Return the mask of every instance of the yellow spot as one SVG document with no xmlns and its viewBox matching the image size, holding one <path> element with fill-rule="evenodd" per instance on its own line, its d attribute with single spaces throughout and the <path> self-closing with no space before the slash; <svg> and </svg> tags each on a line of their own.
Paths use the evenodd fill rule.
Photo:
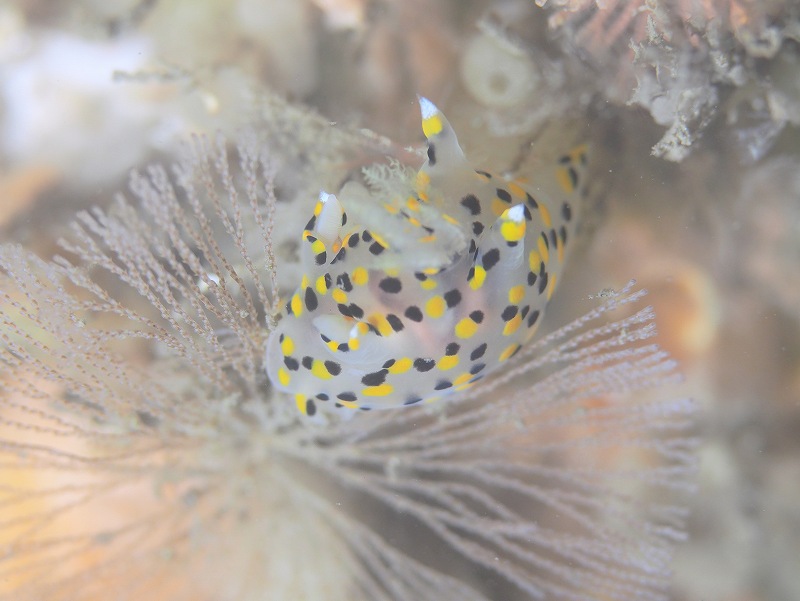
<svg viewBox="0 0 800 601">
<path fill-rule="evenodd" d="M 469 372 L 465 372 L 456 377 L 453 381 L 453 386 L 460 386 L 468 382 L 473 376 Z"/>
<path fill-rule="evenodd" d="M 422 190 L 418 190 L 418 192 L 417 193 L 421 201 L 426 202 L 430 199 L 426 191 Z"/>
<path fill-rule="evenodd" d="M 301 279 L 301 283 L 300 286 L 303 290 L 304 289 L 308 287 L 308 277 L 305 275 L 303 275 Z"/>
<path fill-rule="evenodd" d="M 312 250 L 315 254 L 319 254 L 325 251 L 326 249 L 324 242 L 318 239 L 318 240 L 314 241 L 311 246 Z"/>
<path fill-rule="evenodd" d="M 506 360 L 513 355 L 520 346 L 518 343 L 514 343 L 505 348 L 502 352 L 499 357 L 499 361 L 502 362 Z"/>
<path fill-rule="evenodd" d="M 547 300 L 549 301 L 555 289 L 556 285 L 557 277 L 555 273 L 549 273 L 549 282 L 547 291 L 546 296 Z"/>
<path fill-rule="evenodd" d="M 437 363 L 437 367 L 441 370 L 445 371 L 451 369 L 459 364 L 459 358 L 456 354 L 451 356 L 445 356 L 441 357 Z"/>
<path fill-rule="evenodd" d="M 299 316 L 302 315 L 303 309 L 303 305 L 299 294 L 295 293 L 292 297 L 290 304 L 292 311 L 295 316 Z"/>
<path fill-rule="evenodd" d="M 454 390 L 457 392 L 467 389 L 474 385 L 474 383 L 473 383 L 468 382 L 457 386 L 454 386 Z"/>
<path fill-rule="evenodd" d="M 294 352 L 295 346 L 293 340 L 289 336 L 284 336 L 283 340 L 281 343 L 281 350 L 285 357 L 286 356 L 290 355 Z"/>
<path fill-rule="evenodd" d="M 347 294 L 342 290 L 336 287 L 332 292 L 332 297 L 337 303 L 342 304 L 346 303 L 348 299 Z"/>
<path fill-rule="evenodd" d="M 422 120 L 422 129 L 426 138 L 430 138 L 440 133 L 444 127 L 441 119 L 439 113 L 435 113 L 434 115 Z"/>
<path fill-rule="evenodd" d="M 360 345 L 360 340 L 357 338 L 350 338 L 348 341 L 348 346 L 350 350 L 355 351 L 359 349 Z"/>
<path fill-rule="evenodd" d="M 434 296 L 426 302 L 425 308 L 426 312 L 430 317 L 437 318 L 441 317 L 444 313 L 446 309 L 446 304 L 442 296 L 436 295 L 438 296 Z"/>
<path fill-rule="evenodd" d="M 467 316 L 458 322 L 455 327 L 455 333 L 458 338 L 467 339 L 473 336 L 477 332 L 478 324 Z"/>
<path fill-rule="evenodd" d="M 411 368 L 413 364 L 412 360 L 409 358 L 401 358 L 397 360 L 387 369 L 392 374 L 399 374 L 407 372 Z"/>
<path fill-rule="evenodd" d="M 508 297 L 510 303 L 515 304 L 519 304 L 523 300 L 525 293 L 525 288 L 523 285 L 519 285 L 513 287 L 509 290 Z"/>
<path fill-rule="evenodd" d="M 399 212 L 398 208 L 390 204 L 386 203 L 383 204 L 384 208 L 388 213 L 392 214 L 396 214 Z"/>
<path fill-rule="evenodd" d="M 416 178 L 416 186 L 417 190 L 423 190 L 427 188 L 430 184 L 430 177 L 428 173 L 423 171 L 418 171 Z"/>
<path fill-rule="evenodd" d="M 432 290 L 436 288 L 437 284 L 436 280 L 432 279 L 427 279 L 425 280 L 420 282 L 420 285 L 422 289 L 427 290 Z"/>
<path fill-rule="evenodd" d="M 545 204 L 540 201 L 538 205 L 542 220 L 546 227 L 552 227 L 552 222 L 549 210 Z"/>
<path fill-rule="evenodd" d="M 427 275 L 434 275 L 438 273 L 439 273 L 439 268 L 433 267 L 428 267 L 430 268 L 425 268 L 423 269 L 423 273 Z"/>
<path fill-rule="evenodd" d="M 385 248 L 389 249 L 389 246 L 383 238 L 379 235 L 372 231 L 370 232 L 373 238 L 381 245 Z"/>
<path fill-rule="evenodd" d="M 278 379 L 281 385 L 285 387 L 289 385 L 290 379 L 290 374 L 283 368 L 278 369 Z"/>
<path fill-rule="evenodd" d="M 473 290 L 477 290 L 482 287 L 485 281 L 486 277 L 486 271 L 482 266 L 476 265 L 474 269 L 474 275 L 469 284 Z"/>
<path fill-rule="evenodd" d="M 459 222 L 456 219 L 449 215 L 442 213 L 442 218 L 449 223 L 459 226 Z"/>
<path fill-rule="evenodd" d="M 538 239 L 538 244 L 537 242 L 538 249 L 544 263 L 546 264 L 549 260 L 549 250 L 544 238 L 544 233 Z"/>
<path fill-rule="evenodd" d="M 508 190 L 515 198 L 526 199 L 526 191 L 518 184 L 514 182 L 510 182 L 506 184 Z"/>
<path fill-rule="evenodd" d="M 357 330 L 360 335 L 365 335 L 368 331 L 369 333 L 369 327 L 367 323 L 363 322 L 358 322 L 356 326 Z"/>
<path fill-rule="evenodd" d="M 322 201 L 317 201 L 316 205 L 315 206 L 313 214 L 318 217 L 320 215 L 323 205 Z"/>
<path fill-rule="evenodd" d="M 326 343 L 326 344 L 330 350 L 331 350 L 337 353 L 339 344 L 335 341 L 332 340 Z"/>
<path fill-rule="evenodd" d="M 419 210 L 419 202 L 413 197 L 409 197 L 407 200 L 407 206 L 409 210 L 416 212 Z"/>
<path fill-rule="evenodd" d="M 521 324 L 522 320 L 521 316 L 518 312 L 514 317 L 506 323 L 503 330 L 503 335 L 508 336 L 516 332 L 519 328 Z"/>
<path fill-rule="evenodd" d="M 307 415 L 307 406 L 306 399 L 305 395 L 299 393 L 295 394 L 295 399 L 296 405 L 298 409 L 303 415 Z"/>
<path fill-rule="evenodd" d="M 529 267 L 532 272 L 538 273 L 541 263 L 541 258 L 540 254 L 536 251 L 532 250 L 529 255 Z"/>
<path fill-rule="evenodd" d="M 367 284 L 369 278 L 367 270 L 363 267 L 356 267 L 353 271 L 351 275 L 352 282 L 356 285 L 361 286 Z"/>
<path fill-rule="evenodd" d="M 420 238 L 419 241 L 422 243 L 428 243 L 432 242 L 436 240 L 436 236 L 432 234 Z"/>
<path fill-rule="evenodd" d="M 368 319 L 369 323 L 375 327 L 382 336 L 388 336 L 394 333 L 393 329 L 384 315 L 379 313 L 375 313 L 370 315 Z"/>
<path fill-rule="evenodd" d="M 328 287 L 324 276 L 320 276 L 316 279 L 315 286 L 318 293 L 322 295 L 326 294 L 328 290 Z"/>
<path fill-rule="evenodd" d="M 384 271 L 388 276 L 395 277 L 399 276 L 399 272 L 400 273 L 398 268 L 389 268 L 384 270 Z"/>
<path fill-rule="evenodd" d="M 333 245 L 332 249 L 334 254 L 338 252 L 341 249 L 342 245 L 341 241 L 337 240 L 333 243 Z"/>
<path fill-rule="evenodd" d="M 557 236 L 556 238 L 556 242 L 558 261 L 563 264 L 564 258 L 564 245 L 562 242 L 561 238 Z"/>
<path fill-rule="evenodd" d="M 393 388 L 390 384 L 384 383 L 377 386 L 373 386 L 362 389 L 362 395 L 367 396 L 376 397 L 380 396 L 381 397 L 387 396 L 393 392 Z"/>
<path fill-rule="evenodd" d="M 357 402 L 353 401 L 348 401 L 337 399 L 336 402 L 340 405 L 346 408 L 351 409 L 358 409 L 359 406 Z"/>
<path fill-rule="evenodd" d="M 332 378 L 332 376 L 325 366 L 323 362 L 319 360 L 314 360 L 312 364 L 311 373 L 317 378 L 326 380 Z"/>
<path fill-rule="evenodd" d="M 559 185 L 566 194 L 571 194 L 574 190 L 567 168 L 559 168 L 556 172 L 556 178 Z"/>
<path fill-rule="evenodd" d="M 505 203 L 498 198 L 495 197 L 491 203 L 491 209 L 495 216 L 500 216 L 508 207 L 507 203 Z"/>
<path fill-rule="evenodd" d="M 409 219 L 408 217 L 408 222 L 415 227 L 419 227 L 421 226 L 421 222 L 418 219 L 411 217 Z"/>
<path fill-rule="evenodd" d="M 501 236 L 508 242 L 517 242 L 525 237 L 526 225 L 525 221 L 520 222 L 516 222 L 510 219 L 502 222 L 500 229 Z"/>
</svg>

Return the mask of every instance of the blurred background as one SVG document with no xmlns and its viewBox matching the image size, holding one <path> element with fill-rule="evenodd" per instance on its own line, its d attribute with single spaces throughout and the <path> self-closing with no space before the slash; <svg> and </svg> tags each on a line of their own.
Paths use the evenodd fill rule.
<svg viewBox="0 0 800 601">
<path fill-rule="evenodd" d="M 378 146 L 402 153 L 421 142 L 415 94 L 424 94 L 445 110 L 473 164 L 522 176 L 532 148 L 550 134 L 553 121 L 579 119 L 594 150 L 592 184 L 598 190 L 578 256 L 568 268 L 551 320 L 557 324 L 588 310 L 591 293 L 635 279 L 649 291 L 658 316 L 659 342 L 679 360 L 685 376 L 683 391 L 701 404 L 698 490 L 692 501 L 689 541 L 681 546 L 675 560 L 674 599 L 690 601 L 779 601 L 800 598 L 800 338 L 800 7 L 791 0 L 555 1 L 375 0 L 77 0 L 61 3 L 17 0 L 0 3 L 0 240 L 20 242 L 46 258 L 76 210 L 108 203 L 126 184 L 128 171 L 151 162 L 172 160 L 189 134 L 222 132 L 231 139 L 251 133 L 278 136 L 281 117 L 297 109 L 345 132 L 369 129 Z M 319 139 L 320 155 L 331 161 L 327 140 Z M 278 178 L 278 186 L 300 186 L 302 182 Z"/>
</svg>

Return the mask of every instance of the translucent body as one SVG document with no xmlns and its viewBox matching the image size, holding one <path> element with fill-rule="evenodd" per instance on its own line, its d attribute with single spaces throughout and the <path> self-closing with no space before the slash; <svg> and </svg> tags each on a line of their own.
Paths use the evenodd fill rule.
<svg viewBox="0 0 800 601">
<path fill-rule="evenodd" d="M 514 355 L 534 334 L 556 286 L 575 229 L 586 156 L 586 147 L 578 147 L 559 159 L 558 164 L 528 183 L 474 170 L 465 159 L 453 131 L 442 113 L 429 101 L 421 97 L 422 127 L 428 141 L 428 159 L 402 195 L 385 199 L 370 197 L 361 186 L 345 186 L 339 199 L 323 192 L 302 237 L 303 269 L 300 286 L 287 303 L 281 320 L 267 342 L 266 367 L 275 388 L 294 394 L 299 410 L 311 416 L 324 406 L 380 410 L 432 401 L 469 387 Z M 368 227 L 347 218 L 347 202 L 372 203 Z"/>
</svg>

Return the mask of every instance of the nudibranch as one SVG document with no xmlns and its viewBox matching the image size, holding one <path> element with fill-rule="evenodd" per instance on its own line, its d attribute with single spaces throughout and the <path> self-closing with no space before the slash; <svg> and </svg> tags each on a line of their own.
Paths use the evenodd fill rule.
<svg viewBox="0 0 800 601">
<path fill-rule="evenodd" d="M 345 185 L 338 196 L 322 192 L 301 238 L 302 278 L 266 345 L 266 369 L 271 383 L 279 390 L 293 394 L 300 412 L 312 416 L 323 408 L 384 409 L 430 402 L 470 387 L 512 357 L 533 336 L 555 288 L 576 230 L 587 157 L 585 145 L 567 152 L 539 176 L 526 181 L 509 179 L 470 167 L 444 114 L 427 98 L 420 98 L 423 131 L 427 141 L 427 161 L 392 197 L 378 199 L 360 184 Z M 367 205 L 355 219 L 345 211 L 351 204 Z"/>
</svg>

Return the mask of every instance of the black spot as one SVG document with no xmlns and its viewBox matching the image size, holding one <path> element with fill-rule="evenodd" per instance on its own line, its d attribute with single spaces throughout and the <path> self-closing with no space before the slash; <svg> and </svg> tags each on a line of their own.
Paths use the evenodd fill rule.
<svg viewBox="0 0 800 601">
<path fill-rule="evenodd" d="M 358 233 L 356 232 L 351 235 L 348 239 L 348 246 L 349 248 L 353 248 L 357 246 L 358 245 L 360 241 L 360 237 Z"/>
<path fill-rule="evenodd" d="M 341 314 L 346 317 L 352 317 L 348 306 L 344 304 L 337 304 L 337 308 L 340 313 Z"/>
<path fill-rule="evenodd" d="M 568 171 L 568 175 L 573 188 L 576 188 L 578 184 L 578 175 L 576 171 L 573 167 L 569 167 Z"/>
<path fill-rule="evenodd" d="M 385 249 L 381 244 L 376 241 L 371 244 L 369 248 L 369 252 L 374 255 L 380 255 Z"/>
<path fill-rule="evenodd" d="M 537 321 L 539 317 L 540 313 L 538 310 L 536 310 L 532 312 L 528 318 L 527 323 L 527 327 L 529 328 L 533 326 Z"/>
<path fill-rule="evenodd" d="M 549 233 L 550 242 L 552 247 L 555 248 L 557 247 L 557 234 L 555 230 L 556 229 L 551 229 Z"/>
<path fill-rule="evenodd" d="M 452 342 L 447 345 L 445 352 L 446 356 L 452 356 L 456 355 L 459 351 L 460 350 L 460 346 L 458 343 Z"/>
<path fill-rule="evenodd" d="M 387 293 L 393 294 L 398 293 L 402 290 L 402 284 L 400 279 L 393 277 L 388 277 L 381 280 L 379 284 L 380 289 Z"/>
<path fill-rule="evenodd" d="M 538 209 L 538 204 L 536 200 L 528 193 L 526 191 L 526 201 L 529 206 L 534 209 Z"/>
<path fill-rule="evenodd" d="M 325 284 L 328 289 L 331 287 L 332 279 L 331 275 L 327 272 L 324 276 L 324 280 Z"/>
<path fill-rule="evenodd" d="M 562 217 L 565 221 L 569 222 L 572 217 L 572 210 L 570 205 L 568 202 L 564 202 L 561 209 Z"/>
<path fill-rule="evenodd" d="M 316 222 L 316 216 L 312 216 L 310 220 L 307 223 L 304 228 L 305 231 L 308 231 L 313 230 L 314 227 Z"/>
<path fill-rule="evenodd" d="M 537 275 L 533 272 L 529 272 L 527 276 L 527 283 L 529 287 L 530 287 L 534 286 L 537 278 Z"/>
<path fill-rule="evenodd" d="M 479 310 L 475 310 L 469 314 L 469 317 L 476 323 L 482 323 L 482 322 L 484 318 L 484 314 L 483 312 Z"/>
<path fill-rule="evenodd" d="M 496 194 L 498 198 L 502 201 L 506 203 L 511 203 L 512 199 L 511 195 L 506 189 L 500 188 L 496 188 Z"/>
<path fill-rule="evenodd" d="M 361 381 L 363 385 L 368 386 L 377 386 L 383 384 L 389 371 L 385 369 L 382 369 L 379 371 L 367 374 L 362 377 Z"/>
<path fill-rule="evenodd" d="M 469 269 L 467 278 L 469 282 L 470 281 L 474 278 L 475 273 L 475 269 L 474 266 Z"/>
<path fill-rule="evenodd" d="M 542 232 L 541 234 L 541 238 L 542 238 L 545 244 L 545 246 L 549 251 L 550 247 L 550 244 L 547 236 L 545 232 Z"/>
<path fill-rule="evenodd" d="M 423 225 L 423 230 L 426 231 L 427 234 L 433 234 L 435 230 L 431 227 Z"/>
<path fill-rule="evenodd" d="M 316 395 L 316 399 L 323 401 L 325 401 L 329 400 L 329 396 L 328 395 L 324 393 L 321 393 Z"/>
<path fill-rule="evenodd" d="M 414 360 L 413 365 L 416 370 L 420 372 L 426 372 L 431 370 L 435 365 L 435 360 L 431 359 L 418 358 Z"/>
<path fill-rule="evenodd" d="M 501 315 L 504 322 L 508 322 L 516 316 L 518 312 L 518 307 L 515 305 L 508 305 L 503 311 Z"/>
<path fill-rule="evenodd" d="M 528 208 L 527 206 L 523 205 L 524 214 L 526 221 L 530 221 L 533 219 L 532 214 Z"/>
<path fill-rule="evenodd" d="M 387 360 L 382 366 L 384 369 L 387 369 L 394 365 L 396 363 L 395 359 L 391 359 Z"/>
<path fill-rule="evenodd" d="M 448 388 L 452 387 L 452 382 L 445 380 L 441 380 L 435 385 L 434 389 L 438 391 L 440 390 L 444 390 Z"/>
<path fill-rule="evenodd" d="M 524 306 L 520 312 L 520 315 L 522 319 L 524 319 L 528 313 L 530 309 L 530 306 L 526 305 L 527 306 Z"/>
<path fill-rule="evenodd" d="M 331 340 L 330 338 L 323 334 L 320 334 L 320 338 L 326 343 L 330 342 Z"/>
<path fill-rule="evenodd" d="M 488 347 L 487 343 L 483 343 L 475 348 L 470 355 L 470 360 L 474 361 L 482 357 L 485 353 Z"/>
<path fill-rule="evenodd" d="M 366 242 L 368 243 L 372 241 L 373 237 L 372 236 L 368 230 L 365 230 L 361 235 L 362 239 Z"/>
<path fill-rule="evenodd" d="M 417 404 L 423 400 L 421 397 L 417 396 L 410 396 L 404 403 L 405 406 Z"/>
<path fill-rule="evenodd" d="M 343 226 L 346 225 L 348 219 L 347 214 L 347 213 L 343 211 L 341 222 L 342 227 Z"/>
<path fill-rule="evenodd" d="M 415 272 L 414 275 L 415 278 L 420 281 L 424 281 L 428 279 L 427 275 L 421 272 Z"/>
<path fill-rule="evenodd" d="M 428 161 L 430 166 L 434 166 L 436 163 L 436 158 L 435 149 L 433 144 L 429 143 L 428 146 L 427 153 Z"/>
<path fill-rule="evenodd" d="M 469 373 L 472 375 L 476 375 L 486 367 L 486 363 L 476 363 L 470 368 Z"/>
<path fill-rule="evenodd" d="M 493 248 L 483 254 L 482 260 L 482 264 L 483 268 L 487 271 L 491 269 L 495 265 L 499 262 L 500 258 L 500 254 L 498 248 Z"/>
<path fill-rule="evenodd" d="M 347 343 L 342 343 L 337 346 L 337 350 L 341 352 L 349 352 L 349 344 Z"/>
<path fill-rule="evenodd" d="M 386 317 L 387 321 L 392 328 L 395 332 L 399 332 L 404 329 L 404 325 L 398 316 L 391 314 L 387 314 Z"/>
<path fill-rule="evenodd" d="M 286 303 L 285 308 L 287 315 L 292 315 L 293 313 L 293 311 L 291 305 L 291 300 Z"/>
<path fill-rule="evenodd" d="M 567 231 L 565 227 L 566 226 L 561 226 L 559 231 L 559 235 L 562 243 L 562 246 L 566 246 L 567 240 Z"/>
<path fill-rule="evenodd" d="M 558 160 L 559 164 L 566 165 L 570 163 L 571 161 L 569 155 L 562 155 Z"/>
<path fill-rule="evenodd" d="M 353 402 L 357 400 L 357 396 L 354 393 L 350 392 L 343 392 L 339 394 L 337 394 L 337 398 L 340 400 L 348 402 Z"/>
<path fill-rule="evenodd" d="M 413 321 L 417 322 L 421 322 L 423 318 L 423 315 L 420 309 L 416 306 L 412 305 L 407 308 L 404 313 L 405 317 Z"/>
<path fill-rule="evenodd" d="M 284 363 L 287 368 L 292 371 L 297 371 L 299 368 L 299 362 L 295 358 L 287 355 L 284 359 Z"/>
<path fill-rule="evenodd" d="M 363 318 L 364 314 L 363 309 L 358 305 L 353 303 L 349 305 L 348 309 L 351 316 L 357 319 Z"/>
<path fill-rule="evenodd" d="M 284 334 L 280 334 L 279 337 L 279 342 L 283 342 L 285 338 Z"/>
<path fill-rule="evenodd" d="M 305 291 L 305 304 L 309 312 L 310 311 L 315 311 L 318 306 L 318 300 L 316 295 L 311 287 L 307 287 Z"/>
<path fill-rule="evenodd" d="M 304 356 L 301 361 L 303 366 L 307 369 L 311 370 L 313 363 L 313 358 L 309 356 Z"/>
<path fill-rule="evenodd" d="M 307 399 L 306 402 L 306 413 L 308 416 L 313 417 L 316 413 L 316 405 L 313 399 Z"/>
<path fill-rule="evenodd" d="M 542 276 L 539 280 L 539 284 L 538 288 L 539 294 L 543 293 L 547 286 L 548 280 L 548 273 L 544 272 Z"/>
<path fill-rule="evenodd" d="M 328 252 L 324 251 L 316 255 L 315 259 L 315 263 L 318 265 L 323 265 L 326 263 L 327 259 L 327 253 Z M 337 254 L 337 258 L 338 260 L 338 256 Z M 341 250 L 340 253 L 341 255 Z"/>
<path fill-rule="evenodd" d="M 452 308 L 459 304 L 462 299 L 462 295 L 458 289 L 453 289 L 445 293 L 443 297 L 446 303 L 448 308 Z"/>
<path fill-rule="evenodd" d="M 475 195 L 469 194 L 462 199 L 459 203 L 463 206 L 469 211 L 471 215 L 475 216 L 481 214 L 481 206 L 479 201 Z"/>
<path fill-rule="evenodd" d="M 324 362 L 325 367 L 330 374 L 334 376 L 341 374 L 341 365 L 333 361 L 328 360 Z"/>
<path fill-rule="evenodd" d="M 477 173 L 489 179 L 493 178 L 491 177 L 493 176 L 489 173 L 485 171 L 480 170 L 476 170 L 476 174 Z"/>
<path fill-rule="evenodd" d="M 474 221 L 472 225 L 473 234 L 476 236 L 480 236 L 484 229 L 484 225 L 479 221 Z"/>
<path fill-rule="evenodd" d="M 337 276 L 337 286 L 341 289 L 346 292 L 352 291 L 353 287 L 352 283 L 350 279 L 349 274 L 344 273 Z"/>
</svg>

